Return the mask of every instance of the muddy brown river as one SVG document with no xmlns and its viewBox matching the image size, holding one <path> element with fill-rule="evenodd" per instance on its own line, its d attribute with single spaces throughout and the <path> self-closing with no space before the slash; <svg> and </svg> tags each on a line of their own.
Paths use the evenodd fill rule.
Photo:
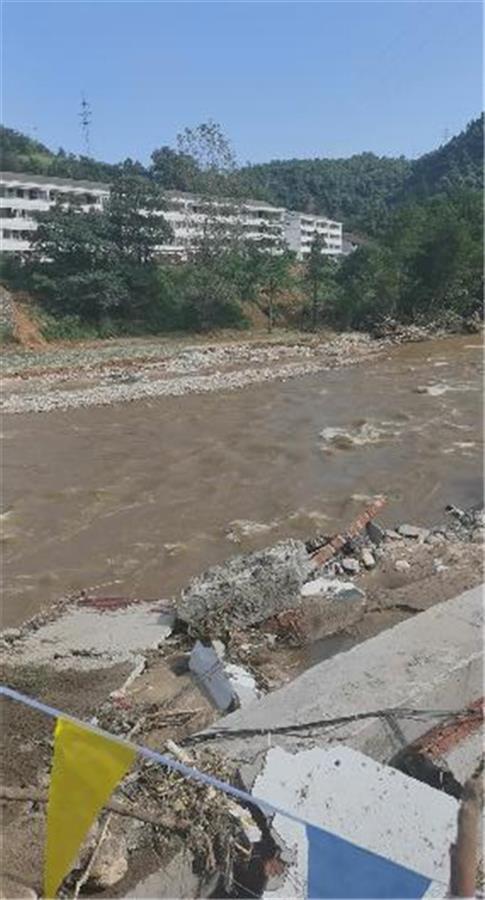
<svg viewBox="0 0 485 900">
<path fill-rule="evenodd" d="M 309 537 L 317 531 L 331 532 L 348 522 L 372 494 L 383 493 L 389 500 L 384 518 L 389 524 L 406 520 L 427 524 L 440 520 L 447 502 L 463 505 L 479 502 L 482 494 L 481 347 L 478 337 L 460 337 L 398 347 L 371 362 L 291 380 L 251 386 L 235 392 L 185 396 L 41 414 L 4 415 L 3 420 L 4 510 L 4 626 L 18 625 L 62 595 L 83 588 L 103 593 L 166 598 L 174 595 L 192 575 L 234 553 L 259 547 L 285 536 Z"/>
</svg>

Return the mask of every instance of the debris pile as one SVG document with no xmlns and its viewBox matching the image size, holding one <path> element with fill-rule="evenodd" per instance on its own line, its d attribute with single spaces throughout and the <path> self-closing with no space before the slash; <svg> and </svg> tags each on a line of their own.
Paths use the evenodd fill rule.
<svg viewBox="0 0 485 900">
<path fill-rule="evenodd" d="M 182 594 L 177 610 L 178 618 L 188 626 L 191 633 L 208 637 L 226 637 L 233 629 L 244 629 L 257 625 L 280 612 L 298 605 L 302 586 L 315 568 L 302 541 L 291 540 L 282 541 L 267 549 L 233 557 L 224 564 L 212 567 L 201 575 L 193 578 Z"/>
<path fill-rule="evenodd" d="M 215 639 L 225 648 L 228 660 L 242 664 L 255 674 L 259 687 L 265 687 L 265 661 L 284 646 L 303 647 L 323 638 L 343 632 L 362 618 L 369 607 L 367 591 L 368 581 L 384 562 L 403 575 L 412 569 L 416 548 L 428 548 L 424 556 L 427 562 L 433 545 L 483 541 L 485 531 L 483 511 L 477 508 L 464 511 L 452 506 L 448 507 L 445 520 L 432 528 L 403 523 L 394 528 L 384 528 L 374 520 L 384 505 L 383 498 L 378 498 L 353 521 L 345 533 L 315 536 L 304 545 L 297 541 L 284 541 L 264 550 L 237 556 L 193 579 L 183 593 L 177 611 L 177 616 L 189 639 L 196 637 L 207 643 Z M 439 557 L 432 557 L 432 572 L 436 574 L 449 568 Z"/>
<path fill-rule="evenodd" d="M 124 851 L 117 854 L 117 865 L 108 867 L 110 880 L 106 880 L 106 866 L 98 864 L 96 870 L 91 870 L 88 885 L 91 889 L 107 887 L 119 882 L 127 870 L 130 855 L 150 848 L 155 850 L 162 868 L 182 851 L 198 886 L 192 896 L 208 896 L 217 886 L 224 896 L 246 881 L 254 864 L 259 868 L 262 858 L 270 860 L 276 851 L 276 845 L 269 833 L 269 827 L 263 814 L 254 806 L 241 804 L 219 790 L 187 778 L 172 770 L 165 770 L 157 764 L 145 762 L 125 779 L 120 789 L 125 807 L 134 811 L 132 816 L 118 817 L 111 823 L 107 840 Z M 213 749 L 191 749 L 190 754 L 169 740 L 166 750 L 180 761 L 225 782 L 244 789 L 236 764 L 232 760 Z M 71 882 L 79 874 L 79 870 L 71 874 Z"/>
</svg>

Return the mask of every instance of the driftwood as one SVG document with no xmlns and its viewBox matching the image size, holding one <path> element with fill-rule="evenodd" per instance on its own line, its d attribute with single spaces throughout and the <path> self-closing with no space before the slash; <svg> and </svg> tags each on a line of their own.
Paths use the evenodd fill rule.
<svg viewBox="0 0 485 900">
<path fill-rule="evenodd" d="M 378 498 L 358 516 L 353 520 L 350 526 L 345 533 L 340 533 L 331 538 L 329 542 L 312 554 L 313 561 L 319 565 L 323 565 L 329 560 L 340 550 L 344 547 L 348 540 L 357 537 L 364 528 L 378 513 L 386 503 L 386 498 Z"/>
<path fill-rule="evenodd" d="M 101 848 L 103 842 L 106 837 L 113 812 L 109 812 L 107 816 L 100 834 L 97 840 L 88 862 L 82 874 L 76 882 L 73 895 L 74 900 L 78 898 L 82 888 L 89 878 L 94 864 Z"/>
<path fill-rule="evenodd" d="M 458 812 L 457 833 L 456 843 L 451 847 L 450 861 L 451 865 L 450 892 L 452 897 L 468 898 L 476 896 L 480 842 L 479 844 L 481 811 L 483 804 L 483 773 L 484 763 L 483 758 L 477 769 L 470 779 L 464 785 L 462 801 Z"/>
<path fill-rule="evenodd" d="M 118 815 L 133 818 L 155 826 L 164 827 L 170 830 L 188 831 L 192 823 L 179 817 L 163 816 L 150 812 L 139 806 L 133 806 L 114 800 L 110 800 L 104 805 L 105 809 Z M 14 788 L 6 786 L 0 786 L 0 801 L 32 802 L 46 805 L 48 801 L 48 794 L 33 787 L 23 788 Z"/>
</svg>

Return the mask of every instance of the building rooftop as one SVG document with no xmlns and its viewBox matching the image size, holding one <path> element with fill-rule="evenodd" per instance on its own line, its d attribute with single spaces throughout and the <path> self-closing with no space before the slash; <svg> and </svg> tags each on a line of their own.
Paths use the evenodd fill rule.
<svg viewBox="0 0 485 900">
<path fill-rule="evenodd" d="M 15 172 L 0 172 L 0 181 L 6 182 L 39 185 L 37 184 L 52 185 L 62 187 L 79 187 L 88 190 L 100 190 L 108 192 L 111 186 L 105 183 L 92 181 L 69 178 L 61 178 L 53 176 L 46 176 L 39 174 Z"/>
</svg>

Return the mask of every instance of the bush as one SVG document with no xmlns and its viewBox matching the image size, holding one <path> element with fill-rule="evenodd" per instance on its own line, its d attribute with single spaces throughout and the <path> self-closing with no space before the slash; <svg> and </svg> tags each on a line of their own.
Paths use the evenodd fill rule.
<svg viewBox="0 0 485 900">
<path fill-rule="evenodd" d="M 49 341 L 61 340 L 72 341 L 93 339 L 99 337 L 99 332 L 96 327 L 83 321 L 80 316 L 76 315 L 55 316 L 43 312 L 40 326 L 41 332 L 44 338 Z"/>
</svg>

